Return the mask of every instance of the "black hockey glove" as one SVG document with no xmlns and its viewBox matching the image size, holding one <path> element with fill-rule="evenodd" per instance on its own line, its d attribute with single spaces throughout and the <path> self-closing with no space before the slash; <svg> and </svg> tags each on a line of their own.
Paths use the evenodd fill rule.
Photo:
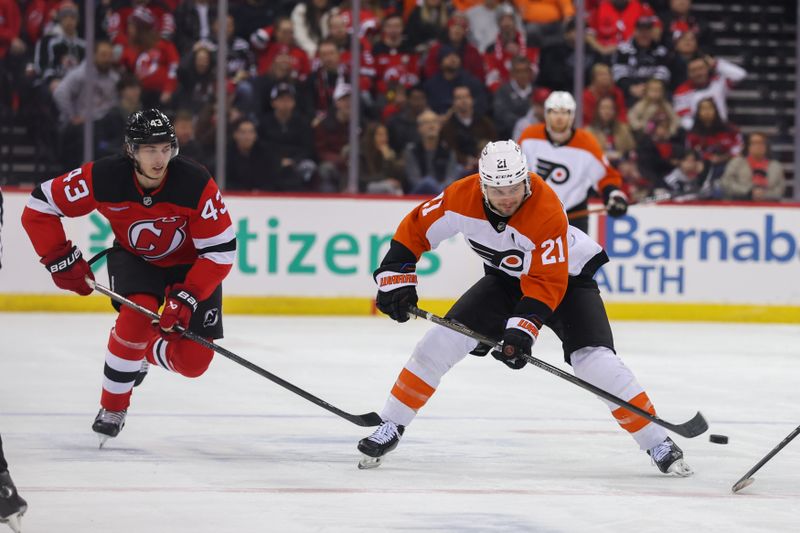
<svg viewBox="0 0 800 533">
<path fill-rule="evenodd" d="M 376 300 L 376 305 L 379 310 L 401 324 L 409 320 L 408 307 L 417 304 L 418 300 L 416 289 L 417 282 L 416 265 L 412 263 L 396 263 L 384 265 L 375 271 L 374 278 L 379 288 Z"/>
<path fill-rule="evenodd" d="M 515 369 L 521 369 L 528 363 L 524 356 L 530 356 L 532 352 L 532 347 L 538 335 L 539 327 L 531 321 L 525 318 L 517 317 L 513 317 L 507 321 L 506 329 L 503 336 L 501 350 L 493 350 L 492 356 L 503 363 L 510 368 Z"/>
<path fill-rule="evenodd" d="M 628 209 L 628 199 L 625 193 L 618 189 L 612 186 L 604 188 L 604 198 L 606 211 L 609 216 L 614 217 L 619 217 L 625 215 Z"/>
</svg>

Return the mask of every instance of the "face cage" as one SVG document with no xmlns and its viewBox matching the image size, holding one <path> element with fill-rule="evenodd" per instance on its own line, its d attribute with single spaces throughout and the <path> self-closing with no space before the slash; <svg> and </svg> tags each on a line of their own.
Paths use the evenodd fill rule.
<svg viewBox="0 0 800 533">
<path fill-rule="evenodd" d="M 497 211 L 491 203 L 488 198 L 488 186 L 481 178 L 480 183 L 481 190 L 485 204 L 490 210 L 499 216 L 505 216 Z M 524 180 L 525 186 L 525 194 L 522 201 L 524 201 L 531 196 L 531 185 L 530 174 L 526 172 L 526 176 Z M 512 184 L 511 186 L 517 184 Z"/>
</svg>

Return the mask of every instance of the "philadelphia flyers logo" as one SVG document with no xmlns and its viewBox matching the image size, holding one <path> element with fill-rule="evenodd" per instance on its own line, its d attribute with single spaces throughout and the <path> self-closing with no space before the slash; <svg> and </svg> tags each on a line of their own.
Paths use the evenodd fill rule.
<svg viewBox="0 0 800 533">
<path fill-rule="evenodd" d="M 469 244 L 474 251 L 482 258 L 494 266 L 501 269 L 513 272 L 522 272 L 524 264 L 524 255 L 522 251 L 513 249 L 510 250 L 498 251 L 470 239 L 468 239 Z"/>
<path fill-rule="evenodd" d="M 537 173 L 546 180 L 558 185 L 565 183 L 570 177 L 570 173 L 568 168 L 561 164 L 539 158 L 537 161 Z"/>
<path fill-rule="evenodd" d="M 131 247 L 143 258 L 152 261 L 161 259 L 180 248 L 187 236 L 184 228 L 186 224 L 186 217 L 163 217 L 159 219 L 138 221 L 131 225 L 128 231 L 128 236 Z"/>
</svg>

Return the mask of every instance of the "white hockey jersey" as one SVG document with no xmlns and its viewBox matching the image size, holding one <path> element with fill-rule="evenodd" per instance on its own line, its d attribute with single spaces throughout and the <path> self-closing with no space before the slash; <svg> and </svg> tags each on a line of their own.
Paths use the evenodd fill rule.
<svg viewBox="0 0 800 533">
<path fill-rule="evenodd" d="M 527 158 L 529 170 L 538 174 L 554 189 L 567 212 L 586 201 L 589 189 L 593 188 L 602 193 L 607 186 L 622 187 L 621 175 L 610 164 L 594 136 L 586 130 L 581 128 L 576 129 L 571 139 L 565 145 L 555 145 L 549 140 L 543 122 L 529 126 L 524 130 L 518 142 Z"/>
</svg>

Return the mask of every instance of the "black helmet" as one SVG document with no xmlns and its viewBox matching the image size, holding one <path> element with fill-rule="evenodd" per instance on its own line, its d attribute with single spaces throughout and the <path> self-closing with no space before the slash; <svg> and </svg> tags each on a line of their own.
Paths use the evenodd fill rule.
<svg viewBox="0 0 800 533">
<path fill-rule="evenodd" d="M 149 109 L 132 113 L 128 118 L 125 130 L 125 143 L 128 153 L 132 156 L 137 145 L 169 142 L 172 146 L 174 152 L 173 157 L 177 154 L 178 148 L 178 144 L 174 128 L 169 119 L 166 115 L 157 109 Z"/>
</svg>

